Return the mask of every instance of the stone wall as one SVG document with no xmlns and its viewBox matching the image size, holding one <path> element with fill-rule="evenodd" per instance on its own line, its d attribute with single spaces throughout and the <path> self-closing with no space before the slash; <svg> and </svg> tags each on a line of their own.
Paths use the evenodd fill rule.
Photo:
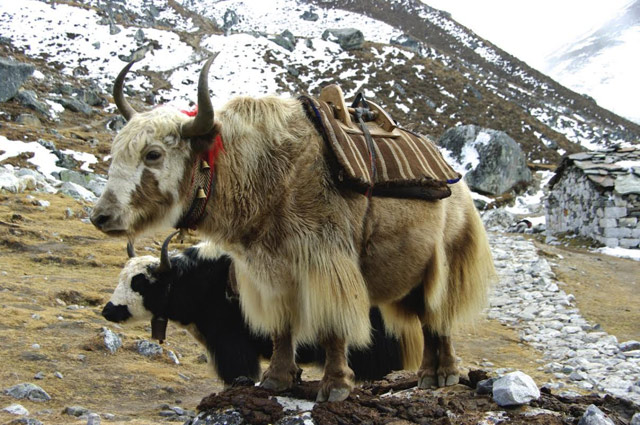
<svg viewBox="0 0 640 425">
<path fill-rule="evenodd" d="M 592 238 L 610 247 L 639 248 L 640 242 L 640 195 L 636 194 L 621 195 L 611 189 L 605 189 L 595 184 L 577 167 L 569 167 L 564 173 L 561 180 L 556 183 L 545 202 L 547 234 L 571 233 Z"/>
</svg>

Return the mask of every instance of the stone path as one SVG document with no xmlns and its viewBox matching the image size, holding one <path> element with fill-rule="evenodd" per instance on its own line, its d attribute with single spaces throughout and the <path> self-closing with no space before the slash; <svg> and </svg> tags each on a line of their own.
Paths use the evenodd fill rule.
<svg viewBox="0 0 640 425">
<path fill-rule="evenodd" d="M 617 338 L 604 332 L 581 316 L 575 304 L 573 295 L 567 294 L 560 288 L 548 262 L 539 256 L 533 243 L 518 235 L 491 233 L 490 238 L 495 264 L 500 278 L 491 295 L 488 316 L 518 330 L 522 341 L 541 351 L 543 359 L 547 362 L 542 369 L 554 376 L 545 386 L 556 390 L 577 388 L 611 394 L 640 404 L 640 342 L 632 341 L 618 343 Z"/>
</svg>

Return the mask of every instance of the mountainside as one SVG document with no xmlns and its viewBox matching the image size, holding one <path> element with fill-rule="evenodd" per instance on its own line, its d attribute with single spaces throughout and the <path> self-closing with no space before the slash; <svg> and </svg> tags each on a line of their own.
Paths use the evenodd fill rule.
<svg viewBox="0 0 640 425">
<path fill-rule="evenodd" d="M 640 45 L 640 0 L 631 1 L 617 16 L 596 30 L 559 50 L 548 58 L 545 71 L 563 84 L 579 92 L 589 91 L 593 97 L 598 99 L 602 106 L 630 119 L 640 124 L 640 113 L 637 107 L 637 100 L 640 95 L 640 87 L 637 70 L 638 63 L 637 54 L 628 54 L 636 51 Z"/>
<path fill-rule="evenodd" d="M 447 14 L 413 0 L 392 1 L 354 0 L 278 0 L 267 2 L 231 0 L 167 0 L 127 2 L 88 0 L 52 4 L 32 0 L 0 3 L 1 55 L 37 65 L 37 71 L 22 88 L 32 90 L 46 107 L 36 114 L 45 128 L 32 128 L 12 123 L 20 114 L 35 108 L 31 103 L 14 99 L 0 105 L 6 126 L 2 134 L 13 140 L 38 140 L 56 126 L 55 142 L 61 147 L 107 155 L 113 134 L 113 105 L 109 105 L 111 84 L 119 70 L 135 55 L 147 54 L 127 80 L 126 91 L 135 107 L 144 109 L 168 101 L 188 109 L 195 98 L 197 74 L 205 57 L 220 50 L 211 73 L 210 86 L 215 106 L 237 95 L 259 96 L 274 93 L 296 95 L 302 93 L 318 94 L 320 87 L 333 81 L 341 84 L 349 100 L 359 91 L 383 106 L 404 126 L 437 138 L 445 129 L 461 124 L 474 124 L 507 132 L 524 149 L 530 162 L 556 164 L 562 154 L 619 143 L 637 143 L 640 138 L 640 126 L 618 116 L 553 81 L 450 19 Z M 73 111 L 64 100 L 78 88 L 97 93 L 103 101 L 81 113 Z M 332 28 L 358 28 L 364 35 L 364 41 L 354 48 L 344 47 L 323 32 Z M 103 172 L 109 162 L 99 158 L 93 168 Z"/>
<path fill-rule="evenodd" d="M 126 239 L 107 236 L 93 227 L 88 216 L 104 189 L 113 139 L 124 123 L 111 98 L 113 81 L 127 62 L 144 56 L 127 76 L 124 92 L 135 109 L 144 111 L 169 102 L 186 111 L 194 108 L 198 75 L 206 58 L 219 51 L 208 78 L 212 99 L 218 108 L 234 96 L 318 94 L 322 85 L 340 82 L 349 101 L 358 91 L 388 109 L 403 127 L 437 137 L 450 128 L 481 134 L 474 143 L 485 145 L 493 132 L 470 124 L 507 132 L 524 149 L 529 161 L 517 161 L 538 183 L 550 177 L 551 171 L 529 172 L 529 168 L 554 168 L 562 154 L 615 143 L 639 143 L 640 128 L 555 82 L 456 23 L 447 14 L 414 1 L 192 0 L 0 0 L 0 308 L 0 404 L 0 423 L 65 424 L 124 423 L 134 425 L 165 423 L 210 424 L 194 417 L 198 401 L 210 391 L 240 395 L 232 400 L 252 414 L 276 405 L 276 414 L 293 407 L 322 413 L 319 419 L 302 416 L 286 422 L 264 415 L 261 423 L 425 423 L 475 423 L 575 424 L 593 403 L 617 425 L 633 424 L 640 393 L 640 330 L 637 325 L 640 319 L 637 262 L 577 249 L 540 243 L 543 234 L 507 235 L 520 215 L 536 215 L 531 232 L 541 229 L 541 192 L 533 183 L 524 197 L 497 196 L 484 203 L 515 201 L 513 208 L 500 209 L 486 222 L 498 275 L 489 307 L 474 328 L 459 329 L 452 335 L 464 374 L 473 378 L 444 389 L 405 392 L 406 382 L 416 383 L 415 375 L 372 403 L 371 386 L 361 386 L 346 403 L 315 403 L 280 396 L 252 397 L 260 388 L 222 392 L 223 382 L 214 375 L 206 350 L 183 328 L 171 322 L 164 345 L 153 344 L 148 321 L 130 325 L 107 322 L 100 312 L 113 293 L 126 257 Z M 489 394 L 475 393 L 477 379 L 498 377 L 515 370 L 527 373 L 543 391 L 539 401 L 517 408 L 501 408 Z M 165 228 L 135 240 L 138 254 L 159 256 Z M 321 368 L 305 364 L 302 379 L 313 401 Z M 196 236 L 190 235 L 170 247 L 181 250 L 200 242 Z M 479 162 L 478 150 L 464 149 L 469 163 Z M 226 423 L 259 423 L 229 415 Z M 336 29 L 357 28 L 344 39 Z M 584 242 L 570 239 L 573 248 Z M 13 69 L 12 79 L 3 75 Z"/>
</svg>

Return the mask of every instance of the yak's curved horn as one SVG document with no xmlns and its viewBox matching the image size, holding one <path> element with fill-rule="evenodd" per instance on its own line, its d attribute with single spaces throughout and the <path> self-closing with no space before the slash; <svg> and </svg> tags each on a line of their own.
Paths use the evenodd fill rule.
<svg viewBox="0 0 640 425">
<path fill-rule="evenodd" d="M 179 230 L 170 234 L 165 240 L 162 246 L 160 260 L 160 264 L 157 271 L 161 273 L 171 271 L 171 264 L 168 253 L 168 246 L 172 238 L 180 232 Z"/>
<path fill-rule="evenodd" d="M 134 248 L 133 243 L 132 241 L 128 241 L 127 246 L 127 252 L 129 259 L 136 257 L 135 249 Z"/>
<path fill-rule="evenodd" d="M 129 121 L 133 115 L 137 113 L 133 108 L 127 101 L 124 96 L 123 91 L 123 83 L 126 75 L 132 66 L 138 60 L 133 60 L 126 65 L 121 71 L 117 77 L 114 83 L 113 92 L 113 97 L 116 105 L 120 113 L 122 114 L 126 121 Z"/>
<path fill-rule="evenodd" d="M 209 94 L 208 83 L 208 74 L 210 65 L 220 52 L 216 52 L 204 65 L 200 74 L 198 86 L 198 113 L 193 119 L 183 124 L 181 131 L 181 136 L 185 139 L 206 134 L 214 127 L 214 111 Z"/>
</svg>

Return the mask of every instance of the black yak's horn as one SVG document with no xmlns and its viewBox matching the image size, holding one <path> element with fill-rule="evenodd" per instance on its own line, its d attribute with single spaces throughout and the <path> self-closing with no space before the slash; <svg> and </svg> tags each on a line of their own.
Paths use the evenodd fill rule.
<svg viewBox="0 0 640 425">
<path fill-rule="evenodd" d="M 183 124 L 181 131 L 182 138 L 186 139 L 207 134 L 214 128 L 214 111 L 209 94 L 208 83 L 208 76 L 210 65 L 220 52 L 216 52 L 212 57 L 207 60 L 202 69 L 200 74 L 198 86 L 198 113 L 193 119 Z"/>
<path fill-rule="evenodd" d="M 129 259 L 136 257 L 136 255 L 133 243 L 132 241 L 128 241 L 127 246 L 127 252 Z"/>
<path fill-rule="evenodd" d="M 124 96 L 123 91 L 123 83 L 126 75 L 132 66 L 138 59 L 134 59 L 125 66 L 121 71 L 117 77 L 114 83 L 113 92 L 113 97 L 116 105 L 120 113 L 122 114 L 126 121 L 129 121 L 133 115 L 137 113 L 133 108 L 127 101 Z"/>
<path fill-rule="evenodd" d="M 161 273 L 171 271 L 171 263 L 169 258 L 168 249 L 169 244 L 171 240 L 174 236 L 181 231 L 175 231 L 168 236 L 163 243 L 161 251 L 160 264 L 157 271 Z"/>
</svg>

